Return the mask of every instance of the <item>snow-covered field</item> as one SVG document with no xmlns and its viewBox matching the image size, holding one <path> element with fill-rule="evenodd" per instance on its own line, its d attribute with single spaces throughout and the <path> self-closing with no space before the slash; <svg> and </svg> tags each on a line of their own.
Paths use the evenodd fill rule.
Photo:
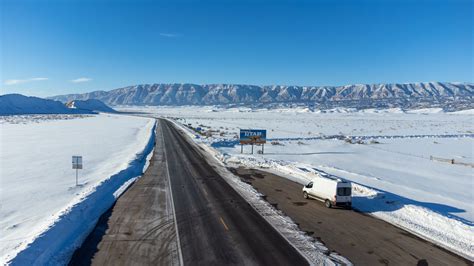
<svg viewBox="0 0 474 266">
<path fill-rule="evenodd" d="M 354 184 L 354 207 L 394 224 L 467 257 L 473 259 L 474 228 L 473 205 L 474 178 L 473 174 L 474 156 L 474 118 L 472 110 L 445 114 L 441 109 L 403 110 L 398 109 L 357 111 L 343 108 L 324 111 L 313 111 L 302 108 L 268 110 L 264 109 L 254 110 L 246 108 L 223 109 L 215 107 L 121 107 L 122 110 L 136 110 L 153 113 L 161 116 L 179 118 L 177 121 L 195 128 L 202 127 L 198 141 L 203 142 L 217 150 L 221 160 L 230 165 L 244 165 L 276 172 L 303 184 L 318 174 L 328 174 L 351 180 Z M 240 128 L 256 128 L 267 129 L 269 142 L 265 147 L 265 154 L 249 154 L 250 147 L 244 148 L 246 154 L 240 154 L 237 135 Z M 347 136 L 352 138 L 352 144 L 345 140 Z M 449 162 L 454 158 L 455 164 Z"/>
<path fill-rule="evenodd" d="M 125 185 L 141 174 L 147 164 L 147 157 L 153 148 L 153 137 L 154 119 L 119 115 L 98 114 L 100 115 L 60 115 L 0 116 L 0 218 L 0 265 L 9 262 L 13 265 L 42 264 L 63 264 L 91 230 L 99 216 L 109 208 Z M 79 171 L 79 186 L 75 187 L 75 170 L 71 169 L 71 155 L 83 155 L 84 169 Z"/>
<path fill-rule="evenodd" d="M 376 110 L 372 109 L 357 112 L 351 109 L 341 108 L 323 111 L 317 110 L 313 112 L 305 108 L 271 109 L 260 109 L 254 110 L 247 108 L 234 108 L 226 109 L 215 107 L 202 107 L 190 106 L 188 107 L 121 107 L 116 109 L 123 111 L 135 111 L 150 112 L 164 116 L 186 118 L 180 122 L 191 123 L 195 126 L 202 124 L 213 129 L 227 132 L 226 137 L 237 135 L 239 128 L 262 128 L 267 129 L 268 138 L 306 138 L 340 134 L 356 136 L 396 136 L 421 135 L 474 134 L 474 117 L 472 112 L 462 111 L 455 113 L 444 113 L 439 109 L 428 109 L 404 111 L 399 109 Z"/>
</svg>

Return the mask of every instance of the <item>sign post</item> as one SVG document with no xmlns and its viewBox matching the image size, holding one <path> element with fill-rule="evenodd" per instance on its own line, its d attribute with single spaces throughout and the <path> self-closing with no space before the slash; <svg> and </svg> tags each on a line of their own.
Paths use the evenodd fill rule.
<svg viewBox="0 0 474 266">
<path fill-rule="evenodd" d="M 83 168 L 82 157 L 83 156 L 72 156 L 72 169 L 76 169 L 76 186 L 78 186 L 78 170 Z"/>
<path fill-rule="evenodd" d="M 252 147 L 251 153 L 253 154 L 253 148 L 255 144 L 262 144 L 262 155 L 264 151 L 264 145 L 266 142 L 266 130 L 254 129 L 240 129 L 240 135 L 241 153 L 243 153 L 243 145 L 248 144 L 250 144 Z"/>
</svg>

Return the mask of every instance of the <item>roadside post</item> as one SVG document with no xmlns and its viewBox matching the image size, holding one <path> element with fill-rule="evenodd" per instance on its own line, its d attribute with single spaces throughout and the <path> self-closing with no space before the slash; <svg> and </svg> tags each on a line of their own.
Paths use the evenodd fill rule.
<svg viewBox="0 0 474 266">
<path fill-rule="evenodd" d="M 243 145 L 247 145 L 250 144 L 251 146 L 251 154 L 253 154 L 254 146 L 255 145 L 262 145 L 262 148 L 261 153 L 264 154 L 264 145 L 266 142 L 266 130 L 258 129 L 240 129 L 240 140 L 239 140 L 241 147 L 241 153 L 243 153 Z"/>
<path fill-rule="evenodd" d="M 76 186 L 78 186 L 78 170 L 83 168 L 82 157 L 83 156 L 72 156 L 72 169 L 75 169 L 76 171 Z"/>
</svg>

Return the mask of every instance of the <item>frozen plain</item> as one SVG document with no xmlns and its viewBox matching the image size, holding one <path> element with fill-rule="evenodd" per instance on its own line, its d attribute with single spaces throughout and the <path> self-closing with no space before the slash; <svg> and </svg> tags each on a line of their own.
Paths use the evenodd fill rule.
<svg viewBox="0 0 474 266">
<path fill-rule="evenodd" d="M 274 109 L 269 110 L 263 109 L 236 108 L 226 109 L 215 107 L 157 107 L 125 108 L 121 110 L 139 110 L 167 117 L 179 118 L 179 122 L 202 128 L 203 131 L 214 130 L 211 137 L 200 136 L 197 141 L 206 143 L 217 151 L 220 159 L 229 165 L 256 167 L 282 175 L 302 184 L 319 174 L 328 174 L 354 181 L 354 207 L 396 225 L 469 258 L 473 259 L 474 228 L 473 224 L 474 180 L 473 172 L 474 126 L 472 110 L 446 114 L 440 109 L 406 110 L 396 109 L 359 111 L 341 108 L 323 111 L 300 108 Z M 245 147 L 246 154 L 240 154 L 240 147 L 237 143 L 238 128 L 262 128 L 268 130 L 267 137 L 279 145 L 265 145 L 265 154 L 248 154 L 251 147 Z M 341 135 L 363 139 L 363 144 L 350 144 L 334 136 Z M 430 160 L 430 156 L 452 159 L 465 165 Z"/>
<path fill-rule="evenodd" d="M 0 263 L 25 264 L 32 263 L 47 264 L 66 263 L 74 248 L 86 235 L 103 211 L 108 209 L 123 188 L 142 172 L 146 165 L 146 157 L 153 147 L 153 135 L 154 119 L 118 115 L 101 114 L 97 115 L 52 115 L 10 116 L 0 117 L 1 128 L 0 155 L 0 197 L 1 201 L 0 214 Z M 83 155 L 84 169 L 79 171 L 79 186 L 75 187 L 75 171 L 71 169 L 71 155 Z"/>
</svg>

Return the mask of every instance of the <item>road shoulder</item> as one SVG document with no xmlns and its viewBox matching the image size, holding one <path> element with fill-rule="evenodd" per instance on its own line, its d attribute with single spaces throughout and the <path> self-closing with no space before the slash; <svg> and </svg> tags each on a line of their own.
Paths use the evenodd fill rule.
<svg viewBox="0 0 474 266">
<path fill-rule="evenodd" d="M 250 184 L 257 190 L 264 195 L 265 200 L 289 216 L 300 228 L 315 239 L 325 244 L 330 250 L 338 253 L 347 258 L 355 264 L 368 265 L 380 264 L 413 265 L 472 265 L 469 261 L 383 221 L 358 212 L 341 209 L 326 209 L 321 202 L 314 200 L 307 200 L 302 197 L 301 185 L 274 174 L 254 169 L 236 168 L 229 169 L 244 182 Z"/>
</svg>

